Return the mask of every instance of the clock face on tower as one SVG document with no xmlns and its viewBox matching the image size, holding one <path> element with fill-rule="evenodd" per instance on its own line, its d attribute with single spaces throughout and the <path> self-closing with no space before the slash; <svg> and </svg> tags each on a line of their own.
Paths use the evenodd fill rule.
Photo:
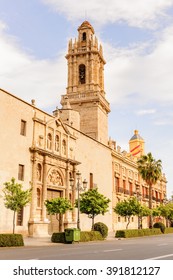
<svg viewBox="0 0 173 280">
<path fill-rule="evenodd" d="M 84 84 L 85 82 L 85 65 L 83 64 L 82 63 L 79 67 L 79 80 L 81 84 Z"/>
</svg>

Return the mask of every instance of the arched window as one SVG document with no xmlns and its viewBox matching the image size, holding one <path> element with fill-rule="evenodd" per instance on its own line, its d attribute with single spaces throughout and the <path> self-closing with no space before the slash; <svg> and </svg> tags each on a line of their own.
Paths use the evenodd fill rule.
<svg viewBox="0 0 173 280">
<path fill-rule="evenodd" d="M 64 139 L 62 142 L 62 154 L 65 155 L 66 155 L 66 147 L 67 149 L 66 145 L 66 141 Z"/>
<path fill-rule="evenodd" d="M 47 136 L 47 148 L 50 149 L 52 148 L 52 135 L 49 133 Z"/>
<path fill-rule="evenodd" d="M 79 80 L 81 84 L 85 84 L 86 69 L 86 68 L 84 64 L 80 64 L 82 65 L 79 65 Z"/>
<path fill-rule="evenodd" d="M 86 41 L 86 32 L 83 32 L 82 37 L 82 41 Z"/>
<path fill-rule="evenodd" d="M 41 207 L 41 192 L 39 188 L 37 188 L 37 207 Z"/>
<path fill-rule="evenodd" d="M 55 140 L 55 151 L 59 152 L 57 151 L 59 151 L 59 137 L 60 136 L 56 135 Z"/>
<path fill-rule="evenodd" d="M 37 166 L 37 180 L 40 181 L 41 181 L 41 176 L 42 168 L 40 163 L 38 163 Z"/>
</svg>

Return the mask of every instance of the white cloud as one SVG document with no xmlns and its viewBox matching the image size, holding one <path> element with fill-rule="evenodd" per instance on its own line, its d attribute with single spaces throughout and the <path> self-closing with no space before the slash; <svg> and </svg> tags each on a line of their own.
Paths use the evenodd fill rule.
<svg viewBox="0 0 173 280">
<path fill-rule="evenodd" d="M 173 44 L 173 25 L 164 30 L 152 45 L 150 45 L 150 51 L 145 53 L 144 54 L 143 44 L 130 49 L 119 48 L 119 49 L 104 45 L 104 52 L 108 62 L 105 68 L 105 88 L 111 102 L 117 104 L 132 101 L 144 103 L 149 101 L 160 102 L 173 102 L 173 81 L 172 76 L 173 54 L 172 48 Z"/>
<path fill-rule="evenodd" d="M 56 60 L 39 60 L 34 57 L 29 55 L 23 51 L 19 43 L 16 38 L 5 34 L 6 29 L 4 24 L 0 21 L 0 57 L 1 65 L 4 65 L 0 69 L 0 87 L 16 95 L 29 102 L 31 99 L 35 99 L 37 107 L 47 107 L 54 106 L 54 108 L 59 104 L 60 98 L 60 94 L 65 94 L 66 78 L 66 62 L 64 58 L 65 49 L 59 56 L 58 55 Z"/>
<path fill-rule="evenodd" d="M 62 13 L 70 20 L 82 20 L 85 16 L 86 12 L 86 18 L 93 21 L 95 23 L 102 24 L 124 21 L 133 26 L 141 27 L 145 27 L 153 29 L 158 25 L 159 18 L 165 18 L 166 9 L 173 5 L 173 0 L 147 0 L 143 1 L 135 0 L 128 1 L 130 0 L 101 0 L 88 0 L 84 2 L 80 0 L 40 0 L 45 4 L 49 5 L 53 10 L 57 12 Z"/>
<path fill-rule="evenodd" d="M 156 110 L 154 109 L 142 109 L 144 110 L 140 110 L 136 112 L 136 114 L 141 116 L 145 115 L 149 115 L 157 113 L 156 112 Z"/>
<path fill-rule="evenodd" d="M 0 19 L 0 33 L 4 31 L 2 30 L 6 30 L 7 29 L 7 25 L 2 21 Z"/>
</svg>

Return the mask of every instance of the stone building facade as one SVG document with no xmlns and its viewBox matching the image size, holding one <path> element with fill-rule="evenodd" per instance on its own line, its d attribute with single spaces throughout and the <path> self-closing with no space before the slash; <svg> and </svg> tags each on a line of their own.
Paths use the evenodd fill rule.
<svg viewBox="0 0 173 280">
<path fill-rule="evenodd" d="M 84 178 L 88 182 L 87 189 L 98 188 L 99 192 L 110 198 L 109 211 L 103 216 L 99 215 L 95 220 L 104 222 L 108 227 L 110 231 L 126 227 L 125 219 L 117 216 L 112 210 L 116 203 L 131 196 L 140 194 L 140 199 L 143 204 L 148 204 L 149 198 L 148 186 L 143 182 L 138 173 L 136 159 L 145 153 L 145 142 L 136 130 L 129 142 L 129 152 L 122 151 L 115 141 L 108 138 L 108 115 L 110 108 L 104 89 L 104 68 L 105 62 L 102 47 L 95 36 L 93 27 L 85 20 L 78 29 L 78 39 L 70 40 L 66 57 L 68 66 L 68 77 L 67 90 L 61 99 L 62 108 L 56 108 L 52 115 L 45 112 L 35 106 L 34 99 L 30 104 L 12 94 L 0 89 L 0 127 L 1 131 L 0 150 L 1 157 L 0 164 L 0 195 L 2 195 L 3 183 L 14 177 L 23 185 L 24 189 L 32 187 L 32 202 L 18 212 L 16 219 L 16 231 L 33 236 L 44 236 L 68 227 L 76 227 L 77 217 L 76 209 L 67 212 L 64 218 L 57 221 L 55 217 L 47 215 L 44 200 L 56 197 L 67 197 L 73 205 L 77 195 L 76 188 L 70 187 L 70 178 L 74 178 L 74 186 L 76 186 L 77 180 L 76 174 L 79 169 L 81 173 L 81 185 Z M 0 200 L 1 209 L 0 222 L 0 232 L 12 232 L 12 212 L 4 207 L 3 196 Z M 153 188 L 153 207 L 162 202 L 166 194 L 166 179 L 163 173 L 161 180 Z M 81 230 L 91 230 L 91 220 L 85 215 L 81 213 Z M 130 226 L 133 228 L 137 227 L 137 220 L 134 216 Z M 143 225 L 147 226 L 148 222 L 146 218 Z"/>
</svg>

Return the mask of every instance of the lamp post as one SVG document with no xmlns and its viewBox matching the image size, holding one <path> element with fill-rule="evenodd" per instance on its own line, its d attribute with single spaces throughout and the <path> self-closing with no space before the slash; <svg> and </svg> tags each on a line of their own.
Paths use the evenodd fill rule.
<svg viewBox="0 0 173 280">
<path fill-rule="evenodd" d="M 78 204 L 77 219 L 77 227 L 80 231 L 80 192 L 85 191 L 87 187 L 87 182 L 85 178 L 84 180 L 81 184 L 81 174 L 78 170 L 76 173 L 77 184 L 76 182 L 77 198 Z M 74 184 L 74 178 L 70 178 L 70 185 L 72 188 L 75 187 Z"/>
<path fill-rule="evenodd" d="M 168 201 L 167 197 L 165 193 L 163 201 L 163 205 L 165 206 L 169 203 L 169 199 Z M 169 226 L 168 219 L 166 216 L 165 220 L 166 218 L 166 227 L 168 227 Z"/>
<path fill-rule="evenodd" d="M 141 200 L 141 196 L 142 196 L 140 191 L 140 187 L 138 186 L 136 186 L 136 197 L 139 203 Z M 138 229 L 141 229 L 141 218 L 138 214 Z"/>
</svg>

